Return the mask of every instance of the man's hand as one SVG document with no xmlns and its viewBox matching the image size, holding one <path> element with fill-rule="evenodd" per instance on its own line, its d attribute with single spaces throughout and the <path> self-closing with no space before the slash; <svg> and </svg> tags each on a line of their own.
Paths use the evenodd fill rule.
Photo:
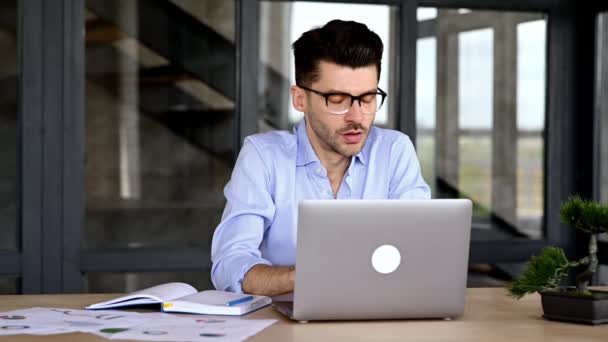
<svg viewBox="0 0 608 342">
<path fill-rule="evenodd" d="M 277 266 L 271 266 L 259 264 L 251 268 L 246 274 L 242 283 L 242 288 L 245 293 L 258 295 L 273 296 L 293 292 L 295 281 L 295 267 Z"/>
</svg>

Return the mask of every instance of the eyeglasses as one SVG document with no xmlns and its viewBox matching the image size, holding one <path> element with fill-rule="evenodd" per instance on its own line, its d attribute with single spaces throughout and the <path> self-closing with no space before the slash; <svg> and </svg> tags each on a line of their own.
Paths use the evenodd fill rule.
<svg viewBox="0 0 608 342">
<path fill-rule="evenodd" d="M 298 87 L 316 94 L 325 98 L 326 107 L 328 112 L 333 114 L 340 115 L 347 113 L 355 101 L 359 102 L 362 112 L 366 114 L 374 114 L 381 108 L 387 95 L 388 94 L 378 87 L 376 92 L 371 92 L 356 96 L 345 93 L 325 93 L 299 85 Z"/>
</svg>

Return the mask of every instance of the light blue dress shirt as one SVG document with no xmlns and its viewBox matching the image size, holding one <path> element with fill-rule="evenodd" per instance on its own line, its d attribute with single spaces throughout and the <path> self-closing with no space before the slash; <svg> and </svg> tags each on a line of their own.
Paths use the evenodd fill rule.
<svg viewBox="0 0 608 342">
<path fill-rule="evenodd" d="M 241 283 L 246 273 L 256 264 L 286 266 L 295 264 L 297 228 L 297 209 L 299 201 L 307 199 L 333 199 L 333 194 L 329 179 L 310 143 L 303 119 L 292 131 L 277 131 L 249 136 L 245 139 L 230 180 L 224 190 L 227 203 L 219 225 L 214 232 L 211 255 L 213 264 L 211 274 L 214 286 L 219 290 L 242 292 Z M 406 135 L 397 131 L 372 127 L 363 149 L 353 157 L 337 193 L 337 199 L 430 199 L 430 189 L 421 176 L 420 166 L 412 143 Z"/>
</svg>

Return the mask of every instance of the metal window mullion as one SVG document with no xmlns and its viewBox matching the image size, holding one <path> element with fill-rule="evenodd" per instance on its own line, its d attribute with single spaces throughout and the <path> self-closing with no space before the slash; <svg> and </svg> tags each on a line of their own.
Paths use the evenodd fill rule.
<svg viewBox="0 0 608 342">
<path fill-rule="evenodd" d="M 42 156 L 43 112 L 42 99 L 43 95 L 42 78 L 43 52 L 40 48 L 42 44 L 43 22 L 42 0 L 24 0 L 18 1 L 19 11 L 19 26 L 18 30 L 20 79 L 19 108 L 19 180 L 18 200 L 20 248 L 22 256 L 21 261 L 21 294 L 42 293 L 42 205 L 43 173 Z"/>
<path fill-rule="evenodd" d="M 235 108 L 236 112 L 235 119 L 235 160 L 245 137 L 252 134 L 257 133 L 258 107 L 258 100 L 257 96 L 259 75 L 258 71 L 259 61 L 259 14 L 260 10 L 258 1 L 236 0 L 235 7 L 236 26 L 235 30 L 236 60 L 236 99 Z"/>
<path fill-rule="evenodd" d="M 22 272 L 21 293 L 49 293 L 76 292 L 80 289 L 79 258 L 81 220 L 83 209 L 82 194 L 84 190 L 82 179 L 84 171 L 83 144 L 83 97 L 84 91 L 83 72 L 84 48 L 83 1 L 64 0 L 51 2 L 40 0 L 20 0 L 20 27 L 19 31 L 21 80 L 20 85 L 20 185 L 19 189 L 20 215 L 20 242 L 22 253 Z"/>
<path fill-rule="evenodd" d="M 62 91 L 63 105 L 63 161 L 62 180 L 63 204 L 61 213 L 63 220 L 62 258 L 61 263 L 62 274 L 61 293 L 73 293 L 81 291 L 82 280 L 81 271 L 81 233 L 83 228 L 85 207 L 85 132 L 84 115 L 85 77 L 84 6 L 84 0 L 67 0 L 64 6 L 64 22 L 63 33 L 64 39 L 63 52 L 64 78 Z"/>
<path fill-rule="evenodd" d="M 62 238 L 63 234 L 61 213 L 63 197 L 62 192 L 62 157 L 63 95 L 62 97 L 64 68 L 62 47 L 63 43 L 63 1 L 51 2 L 42 0 L 43 12 L 43 39 L 41 49 L 43 53 L 42 79 L 43 91 L 42 99 L 43 109 L 43 195 L 42 264 L 42 293 L 59 293 L 61 289 L 61 278 Z"/>
<path fill-rule="evenodd" d="M 608 93 L 608 12 L 597 16 L 596 25 L 597 36 L 596 41 L 596 56 L 595 105 L 595 123 L 594 140 L 595 152 L 594 159 L 595 163 L 594 170 L 594 198 L 599 201 L 608 202 L 608 97 L 604 96 Z"/>
<path fill-rule="evenodd" d="M 400 37 L 399 47 L 398 74 L 397 88 L 398 92 L 398 113 L 396 123 L 396 127 L 402 132 L 408 135 L 414 144 L 416 144 L 416 59 L 418 32 L 418 24 L 416 15 L 417 9 L 417 0 L 403 0 L 399 9 L 399 28 L 398 37 Z"/>
</svg>

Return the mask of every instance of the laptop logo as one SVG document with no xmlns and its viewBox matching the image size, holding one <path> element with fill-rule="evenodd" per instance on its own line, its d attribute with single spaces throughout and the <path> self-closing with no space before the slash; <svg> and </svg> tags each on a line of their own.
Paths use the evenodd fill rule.
<svg viewBox="0 0 608 342">
<path fill-rule="evenodd" d="M 398 249 L 391 245 L 382 245 L 373 252 L 371 261 L 373 267 L 376 272 L 383 274 L 389 274 L 395 271 L 399 266 L 401 262 L 401 255 Z"/>
</svg>

